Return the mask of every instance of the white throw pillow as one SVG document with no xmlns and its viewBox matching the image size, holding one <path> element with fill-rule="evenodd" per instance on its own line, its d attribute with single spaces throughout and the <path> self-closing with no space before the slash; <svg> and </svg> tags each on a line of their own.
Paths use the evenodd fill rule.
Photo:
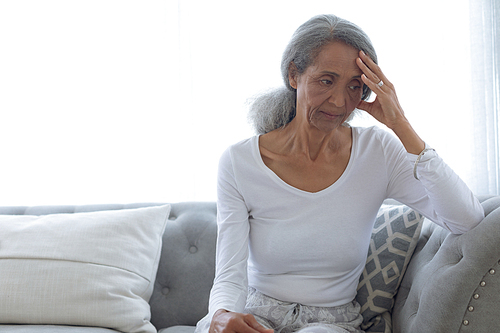
<svg viewBox="0 0 500 333">
<path fill-rule="evenodd" d="M 20 216 L 0 215 L 0 324 L 45 324 L 91 326 L 111 328 L 124 332 L 157 332 L 150 322 L 151 315 L 148 302 L 153 290 L 162 244 L 162 237 L 170 211 L 170 205 L 144 208 L 69 214 L 57 214 L 41 216 Z"/>
</svg>

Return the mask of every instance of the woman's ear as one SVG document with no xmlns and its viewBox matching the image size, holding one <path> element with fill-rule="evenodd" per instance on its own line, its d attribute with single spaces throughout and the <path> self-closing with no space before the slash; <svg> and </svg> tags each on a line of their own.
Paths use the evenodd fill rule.
<svg viewBox="0 0 500 333">
<path fill-rule="evenodd" d="M 292 88 L 297 89 L 298 74 L 298 70 L 294 62 L 292 61 L 289 66 L 288 71 L 288 73 L 289 83 Z"/>
</svg>

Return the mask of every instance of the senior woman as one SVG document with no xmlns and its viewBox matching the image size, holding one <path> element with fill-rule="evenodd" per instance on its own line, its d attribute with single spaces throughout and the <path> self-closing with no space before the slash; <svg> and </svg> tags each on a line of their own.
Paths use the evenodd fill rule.
<svg viewBox="0 0 500 333">
<path fill-rule="evenodd" d="M 321 15 L 311 19 L 297 29 L 284 53 L 281 68 L 286 87 L 258 98 L 250 110 L 259 134 L 232 146 L 221 156 L 218 179 L 218 233 L 215 281 L 210 295 L 209 314 L 197 324 L 197 332 L 223 333 L 292 332 L 361 332 L 360 308 L 355 299 L 357 285 L 366 260 L 371 232 L 378 211 L 385 198 L 393 198 L 417 210 L 436 223 L 454 233 L 464 233 L 478 224 L 485 215 L 482 207 L 464 183 L 416 133 L 404 115 L 393 86 L 377 65 L 377 57 L 369 39 L 356 25 L 332 15 Z M 393 131 L 397 137 L 375 127 L 367 128 L 350 127 L 347 123 L 355 109 L 364 110 Z M 371 90 L 377 95 L 373 102 L 366 102 Z"/>
</svg>

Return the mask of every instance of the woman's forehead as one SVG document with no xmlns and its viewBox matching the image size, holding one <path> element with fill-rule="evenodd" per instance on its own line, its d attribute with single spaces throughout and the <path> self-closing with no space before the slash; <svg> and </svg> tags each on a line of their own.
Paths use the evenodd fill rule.
<svg viewBox="0 0 500 333">
<path fill-rule="evenodd" d="M 357 49 L 342 42 L 333 42 L 324 46 L 318 54 L 314 62 L 311 66 L 311 70 L 321 72 L 335 74 L 339 76 L 360 76 L 362 72 L 355 62 L 358 57 L 358 51 Z"/>
</svg>

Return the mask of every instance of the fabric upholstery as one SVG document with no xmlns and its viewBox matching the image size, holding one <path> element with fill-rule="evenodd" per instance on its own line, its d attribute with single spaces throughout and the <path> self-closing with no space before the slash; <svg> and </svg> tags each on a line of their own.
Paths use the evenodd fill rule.
<svg viewBox="0 0 500 333">
<path fill-rule="evenodd" d="M 361 313 L 364 319 L 362 329 L 367 332 L 391 333 L 392 324 L 390 315 L 394 301 L 393 301 L 417 243 L 420 233 L 424 217 L 408 207 L 403 205 L 383 205 L 379 212 L 373 229 L 366 266 L 361 276 L 356 299 L 361 305 Z"/>
<path fill-rule="evenodd" d="M 474 229 L 463 235 L 454 235 L 443 229 L 426 221 L 419 241 L 396 298 L 393 315 L 394 332 L 408 333 L 495 332 L 500 331 L 500 269 L 499 265 L 500 255 L 500 197 L 480 198 L 486 214 L 485 219 Z"/>
<path fill-rule="evenodd" d="M 215 275 L 215 247 L 217 234 L 216 217 L 216 208 L 215 203 L 173 203 L 170 217 L 171 221 L 167 226 L 163 239 L 163 247 L 154 291 L 150 301 L 152 316 L 152 322 L 158 329 L 175 325 L 195 325 L 208 311 L 209 294 Z"/>
<path fill-rule="evenodd" d="M 172 203 L 169 219 L 163 237 L 162 251 L 153 293 L 149 301 L 151 308 L 151 321 L 157 329 L 178 325 L 188 325 L 192 326 L 207 313 L 208 307 L 209 292 L 215 275 L 215 248 L 217 231 L 216 220 L 216 204 L 212 202 L 184 202 L 182 203 Z M 164 205 L 164 203 L 136 203 L 132 204 L 118 204 L 47 206 L 14 206 L 0 207 L 0 215 L 42 215 L 62 213 L 76 213 L 109 210 L 116 210 L 158 206 Z M 12 331 L 18 333 L 31 333 L 37 332 L 37 326 L 20 325 L 11 327 L 24 331 Z M 0 325 L 0 332 L 7 326 Z"/>
<path fill-rule="evenodd" d="M 485 221 L 468 234 L 461 236 L 453 236 L 434 224 L 425 222 L 416 248 L 397 294 L 392 314 L 394 333 L 469 333 L 498 332 L 500 313 L 500 268 L 498 264 L 500 253 L 494 249 L 500 245 L 500 197 L 480 197 L 487 214 Z M 151 321 L 161 333 L 194 333 L 194 324 L 206 314 L 210 289 L 214 276 L 216 225 L 216 205 L 212 202 L 193 202 L 189 203 L 172 203 L 171 219 L 163 236 L 163 248 L 153 294 L 150 301 L 152 316 Z M 160 205 L 160 202 L 128 205 L 49 206 L 27 207 L 0 207 L 0 214 L 49 214 L 63 211 L 69 213 L 84 211 L 131 208 Z M 0 332 L 17 333 L 44 333 L 45 326 L 13 325 L 0 325 Z M 67 333 L 104 333 L 103 329 L 87 327 L 70 327 Z M 461 256 L 460 264 L 443 264 Z M 498 267 L 492 275 L 489 271 Z M 476 293 L 480 295 L 478 299 L 473 298 Z M 469 311 L 470 306 L 474 307 L 473 311 Z M 462 323 L 467 320 L 468 326 Z M 435 266 L 432 271 L 429 266 Z"/>
<path fill-rule="evenodd" d="M 0 215 L 0 286 L 0 323 L 31 324 L 52 324 L 90 326 L 114 328 L 123 332 L 157 332 L 150 322 L 149 299 L 152 293 L 160 256 L 162 236 L 169 216 L 170 205 L 138 209 L 72 214 L 54 214 L 39 216 L 26 215 L 16 216 Z"/>
<path fill-rule="evenodd" d="M 174 326 L 167 328 L 162 329 L 157 333 L 194 333 L 196 327 L 194 326 L 187 326 L 181 325 L 179 326 Z"/>
<path fill-rule="evenodd" d="M 115 330 L 103 328 L 95 327 L 71 326 L 47 325 L 0 325 L 0 332 L 5 333 L 34 333 L 32 332 L 41 333 L 121 333 Z"/>
</svg>

